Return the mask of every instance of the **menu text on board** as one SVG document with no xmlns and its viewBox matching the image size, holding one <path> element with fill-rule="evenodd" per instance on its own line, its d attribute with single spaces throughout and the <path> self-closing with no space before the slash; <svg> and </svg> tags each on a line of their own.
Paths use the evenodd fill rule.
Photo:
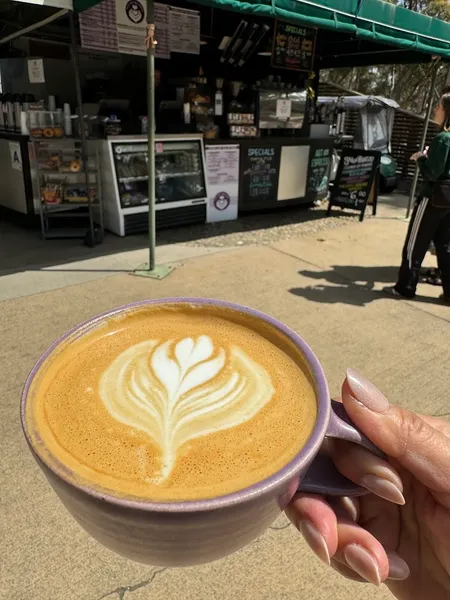
<svg viewBox="0 0 450 600">
<path fill-rule="evenodd" d="M 245 149 L 241 156 L 242 164 L 242 173 L 241 194 L 251 203 L 263 200 L 276 199 L 278 184 L 278 180 L 280 157 L 280 149 L 275 147 L 251 146 Z"/>
<path fill-rule="evenodd" d="M 330 215 L 332 205 L 356 210 L 361 212 L 360 218 L 362 221 L 371 193 L 376 199 L 377 176 L 380 163 L 381 154 L 377 151 L 370 151 L 351 149 L 345 149 L 342 153 L 333 189 L 330 195 L 330 201 L 328 211 Z"/>
<path fill-rule="evenodd" d="M 281 21 L 276 21 L 272 52 L 272 67 L 309 72 L 314 70 L 314 56 L 316 40 L 316 29 L 291 24 Z"/>
</svg>

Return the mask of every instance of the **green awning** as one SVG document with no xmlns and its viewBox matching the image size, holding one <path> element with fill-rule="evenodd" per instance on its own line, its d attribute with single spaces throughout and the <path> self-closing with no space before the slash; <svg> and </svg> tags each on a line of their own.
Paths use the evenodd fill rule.
<svg viewBox="0 0 450 600">
<path fill-rule="evenodd" d="M 442 57 L 450 59 L 450 23 L 416 13 L 381 0 L 209 0 L 195 0 L 202 4 L 226 10 L 275 18 L 339 32 L 347 33 L 353 37 L 403 49 Z M 92 0 L 73 0 L 77 11 L 81 5 L 94 1 Z"/>
</svg>

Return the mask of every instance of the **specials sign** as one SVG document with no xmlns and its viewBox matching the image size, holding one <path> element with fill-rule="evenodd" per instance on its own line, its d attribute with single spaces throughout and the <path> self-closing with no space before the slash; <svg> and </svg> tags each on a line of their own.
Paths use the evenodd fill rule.
<svg viewBox="0 0 450 600">
<path fill-rule="evenodd" d="M 370 151 L 351 149 L 344 149 L 342 154 L 333 188 L 331 192 L 328 210 L 328 215 L 330 215 L 332 206 L 338 206 L 345 209 L 352 209 L 360 212 L 360 220 L 363 220 L 366 208 L 370 198 L 376 206 L 378 172 L 380 163 L 381 153 L 377 151 Z"/>
</svg>

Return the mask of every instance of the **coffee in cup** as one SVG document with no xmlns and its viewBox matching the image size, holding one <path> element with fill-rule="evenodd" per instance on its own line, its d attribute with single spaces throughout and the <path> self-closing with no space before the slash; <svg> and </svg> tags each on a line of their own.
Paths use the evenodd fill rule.
<svg viewBox="0 0 450 600">
<path fill-rule="evenodd" d="M 95 326 L 60 344 L 47 356 L 34 377 L 28 395 L 26 418 L 33 445 L 47 464 L 61 463 L 73 484 L 87 486 L 116 497 L 147 502 L 174 502 L 209 499 L 237 492 L 269 477 L 287 465 L 301 450 L 313 431 L 317 416 L 317 401 L 313 383 L 300 349 L 277 328 L 251 314 L 220 305 L 176 302 L 133 307 L 98 321 Z"/>
</svg>

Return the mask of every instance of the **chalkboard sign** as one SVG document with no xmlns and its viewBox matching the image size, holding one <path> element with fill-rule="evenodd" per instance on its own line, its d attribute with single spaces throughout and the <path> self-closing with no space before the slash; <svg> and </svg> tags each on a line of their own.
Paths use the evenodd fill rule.
<svg viewBox="0 0 450 600">
<path fill-rule="evenodd" d="M 316 40 L 316 29 L 295 25 L 280 21 L 276 21 L 275 26 L 275 31 L 273 39 L 272 56 L 272 67 L 309 72 L 314 70 L 314 56 Z"/>
<path fill-rule="evenodd" d="M 373 195 L 374 201 L 374 213 L 376 210 L 376 203 L 377 191 L 375 187 L 379 167 L 381 154 L 377 151 L 370 151 L 351 149 L 343 149 L 342 154 L 333 188 L 331 192 L 329 205 L 327 214 L 330 215 L 332 206 L 337 206 L 356 210 L 361 212 L 360 219 L 362 221 L 370 197 Z"/>
<path fill-rule="evenodd" d="M 269 146 L 255 146 L 242 147 L 241 156 L 241 167 L 242 171 L 241 192 L 247 203 L 256 202 L 262 200 L 277 199 L 279 167 L 280 165 L 280 148 L 273 145 Z"/>
<path fill-rule="evenodd" d="M 330 172 L 332 150 L 328 148 L 311 148 L 311 157 L 308 178 L 308 191 L 317 194 L 323 194 L 327 192 Z"/>
</svg>

